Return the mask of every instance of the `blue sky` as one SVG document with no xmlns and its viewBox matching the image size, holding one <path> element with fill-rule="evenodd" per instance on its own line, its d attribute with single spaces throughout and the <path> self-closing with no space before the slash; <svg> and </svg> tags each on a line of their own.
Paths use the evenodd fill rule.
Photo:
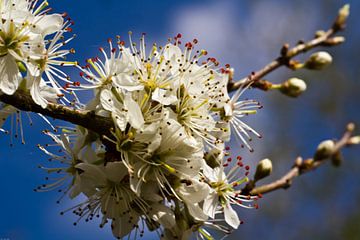
<svg viewBox="0 0 360 240">
<path fill-rule="evenodd" d="M 132 30 L 135 38 L 146 31 L 148 46 L 157 41 L 160 45 L 166 43 L 167 38 L 182 32 L 185 39 L 199 38 L 199 46 L 206 49 L 223 64 L 230 63 L 236 70 L 236 76 L 240 78 L 264 65 L 277 54 L 282 43 L 289 41 L 293 43 L 302 38 L 310 38 L 315 30 L 329 25 L 338 9 L 345 1 L 309 1 L 244 1 L 226 0 L 222 1 L 200 0 L 167 1 L 163 0 L 150 1 L 81 0 L 54 0 L 49 2 L 55 12 L 67 12 L 75 22 L 73 31 L 77 36 L 70 45 L 77 50 L 73 58 L 84 64 L 86 58 L 97 56 L 99 46 L 106 46 L 106 39 L 120 34 L 127 42 L 127 31 Z M 352 14 L 346 34 L 348 41 L 345 45 L 331 51 L 335 58 L 336 69 L 332 68 L 323 74 L 300 72 L 303 77 L 316 80 L 309 83 L 310 89 L 303 98 L 296 101 L 272 93 L 268 95 L 255 91 L 249 96 L 262 100 L 265 108 L 258 116 L 251 119 L 253 126 L 265 135 L 263 142 L 256 141 L 256 152 L 251 155 L 244 153 L 248 161 L 261 159 L 269 154 L 275 158 L 281 157 L 293 159 L 297 154 L 304 153 L 310 155 L 318 142 L 325 137 L 329 138 L 340 134 L 345 123 L 351 120 L 360 124 L 358 71 L 359 58 L 351 58 L 355 52 L 359 52 L 359 19 L 360 1 L 349 1 L 352 5 Z M 39 132 L 47 127 L 38 116 L 32 115 L 34 126 L 25 128 L 27 144 L 22 146 L 18 141 L 10 148 L 8 136 L 0 135 L 0 185 L 1 189 L 0 202 L 0 238 L 8 238 L 12 240 L 33 239 L 90 239 L 112 239 L 109 228 L 98 229 L 98 222 L 90 223 L 82 222 L 75 227 L 71 224 L 77 219 L 72 214 L 60 216 L 60 212 L 76 203 L 67 199 L 60 205 L 55 203 L 59 194 L 55 192 L 36 193 L 32 190 L 44 181 L 45 176 L 36 165 L 46 163 L 46 156 L 35 147 L 38 143 L 45 143 L 49 140 Z M 300 239 L 296 226 L 301 226 L 308 231 L 316 231 L 320 239 L 332 226 L 346 222 L 347 215 L 340 214 L 341 210 L 354 209 L 359 212 L 356 202 L 357 197 L 347 198 L 346 196 L 359 194 L 355 184 L 360 164 L 354 164 L 355 154 L 347 154 L 350 163 L 345 163 L 342 169 L 318 170 L 316 177 L 310 176 L 288 191 L 279 193 L 280 197 L 271 195 L 263 200 L 264 210 L 240 212 L 247 222 L 238 231 L 238 236 L 251 237 L 258 233 L 258 239 L 279 239 L 285 231 L 291 239 Z M 344 192 L 329 192 L 330 196 L 326 201 L 316 195 L 316 191 L 324 186 L 314 183 L 319 178 L 333 178 L 340 178 L 333 182 L 334 188 L 340 188 L 344 184 L 349 188 Z M 328 215 L 329 209 L 342 221 L 323 225 L 317 230 L 311 229 L 311 224 L 315 224 Z M 272 80 L 279 82 L 295 74 L 282 70 L 270 76 Z M 336 76 L 354 88 L 336 87 L 336 83 L 327 85 L 326 80 Z M 284 145 L 275 148 L 273 141 L 278 141 L 280 138 L 291 140 L 291 151 L 285 151 Z M 288 160 L 287 165 L 274 164 L 278 167 L 274 174 L 280 175 L 292 164 Z M 70 67 L 69 74 L 75 79 L 78 75 L 78 70 Z M 320 94 L 327 96 L 328 101 L 317 101 Z M 349 96 L 340 98 L 337 93 L 344 93 L 345 89 Z M 276 217 L 270 208 L 277 209 Z M 337 236 L 342 233 L 333 232 L 333 236 Z M 328 110 L 319 113 L 319 108 Z M 285 100 L 290 103 L 282 105 Z M 307 220 L 310 224 L 302 224 Z"/>
</svg>

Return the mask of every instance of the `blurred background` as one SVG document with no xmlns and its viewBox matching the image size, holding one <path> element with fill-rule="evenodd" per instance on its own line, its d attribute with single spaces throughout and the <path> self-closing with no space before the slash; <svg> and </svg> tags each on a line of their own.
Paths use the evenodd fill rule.
<svg viewBox="0 0 360 240">
<path fill-rule="evenodd" d="M 352 121 L 360 125 L 360 59 L 360 16 L 360 1 L 324 0 L 313 1 L 309 0 L 260 0 L 256 1 L 216 0 L 149 1 L 133 0 L 116 1 L 112 0 L 66 0 L 58 1 L 52 0 L 49 5 L 57 12 L 68 12 L 75 22 L 73 29 L 78 36 L 70 45 L 76 49 L 76 54 L 71 57 L 83 63 L 85 59 L 98 55 L 98 47 L 107 45 L 106 38 L 120 35 L 127 39 L 128 30 L 134 31 L 134 39 L 145 31 L 148 45 L 156 42 L 160 45 L 166 43 L 167 38 L 182 32 L 184 41 L 198 38 L 200 48 L 204 48 L 224 65 L 228 63 L 236 69 L 235 76 L 239 79 L 260 68 L 278 55 L 281 45 L 286 42 L 294 45 L 299 39 L 309 40 L 317 29 L 328 29 L 342 4 L 351 3 L 351 13 L 346 30 L 343 34 L 347 40 L 345 44 L 328 50 L 334 58 L 333 65 L 321 72 L 305 71 L 292 72 L 284 68 L 268 76 L 268 80 L 279 83 L 293 76 L 305 79 L 309 88 L 299 99 L 291 99 L 277 92 L 264 93 L 258 90 L 248 91 L 247 96 L 258 100 L 265 106 L 257 115 L 248 117 L 247 122 L 264 135 L 263 139 L 253 141 L 255 152 L 251 154 L 233 144 L 233 151 L 244 156 L 245 161 L 253 167 L 258 160 L 268 157 L 273 160 L 274 172 L 263 184 L 282 176 L 291 166 L 296 156 L 311 157 L 318 143 L 322 140 L 341 136 L 347 123 Z M 297 179 L 289 190 L 281 190 L 268 194 L 262 199 L 258 210 L 238 209 L 240 218 L 245 222 L 229 239 L 360 239 L 360 164 L 359 147 L 344 150 L 344 161 L 340 169 L 327 164 L 314 172 Z M 38 143 L 43 144 L 50 141 L 39 133 L 48 126 L 38 117 L 33 115 L 34 127 L 25 127 L 26 146 L 15 140 L 15 147 L 9 147 L 9 137 L 0 134 L 0 239 L 8 238 L 12 240 L 33 239 L 90 239 L 112 239 L 110 226 L 100 229 L 97 222 L 88 223 L 82 222 L 75 227 L 71 224 L 77 220 L 71 213 L 61 216 L 59 212 L 74 205 L 76 201 L 64 200 L 60 205 L 55 203 L 59 196 L 58 192 L 34 193 L 33 188 L 43 183 L 45 175 L 36 165 L 46 162 L 47 157 L 35 147 Z M 78 75 L 78 70 L 70 68 L 69 73 L 75 80 Z M 149 235 L 144 239 L 154 239 L 154 235 Z"/>
</svg>

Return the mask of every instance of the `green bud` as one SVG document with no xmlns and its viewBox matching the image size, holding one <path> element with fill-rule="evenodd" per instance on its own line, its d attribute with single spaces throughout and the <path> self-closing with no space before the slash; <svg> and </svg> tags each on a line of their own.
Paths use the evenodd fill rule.
<svg viewBox="0 0 360 240">
<path fill-rule="evenodd" d="M 313 53 L 305 63 L 304 66 L 305 68 L 313 70 L 320 70 L 324 68 L 332 63 L 332 57 L 329 53 L 324 51 L 320 51 L 320 52 Z"/>
<path fill-rule="evenodd" d="M 264 178 L 270 175 L 272 171 L 272 163 L 270 159 L 267 158 L 260 161 L 259 162 L 257 166 L 256 171 L 254 178 L 254 180 L 255 182 Z"/>
<path fill-rule="evenodd" d="M 335 144 L 333 140 L 324 140 L 326 141 L 322 141 L 318 146 L 316 152 L 314 156 L 314 160 L 316 161 L 318 160 L 322 160 L 327 158 L 331 156 L 334 152 L 334 150 Z"/>
<path fill-rule="evenodd" d="M 307 88 L 306 84 L 302 79 L 294 78 L 290 78 L 290 79 L 284 82 L 279 89 L 282 93 L 288 96 L 293 97 L 297 97 L 303 93 L 306 89 Z"/>
</svg>

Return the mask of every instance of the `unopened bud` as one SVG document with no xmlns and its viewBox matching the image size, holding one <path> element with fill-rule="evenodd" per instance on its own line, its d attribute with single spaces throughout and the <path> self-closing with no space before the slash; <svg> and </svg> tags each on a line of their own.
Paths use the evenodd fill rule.
<svg viewBox="0 0 360 240">
<path fill-rule="evenodd" d="M 327 33 L 323 30 L 318 30 L 317 32 L 316 30 L 315 37 L 317 38 L 322 36 Z"/>
<path fill-rule="evenodd" d="M 303 93 L 306 89 L 307 88 L 306 84 L 302 79 L 294 78 L 290 78 L 281 85 L 280 91 L 284 94 L 291 97 L 297 97 Z"/>
<path fill-rule="evenodd" d="M 267 158 L 262 160 L 258 163 L 256 170 L 255 177 L 254 175 L 254 180 L 255 182 L 266 177 L 270 175 L 272 171 L 272 163 L 270 159 Z"/>
<path fill-rule="evenodd" d="M 343 160 L 342 156 L 339 150 L 337 153 L 336 151 L 335 155 L 334 153 L 331 159 L 331 161 L 333 165 L 333 166 L 338 167 L 342 164 Z"/>
<path fill-rule="evenodd" d="M 355 137 L 351 137 L 348 142 L 348 144 L 353 145 L 355 145 L 360 144 L 360 136 L 353 136 Z"/>
<path fill-rule="evenodd" d="M 332 57 L 329 53 L 324 51 L 320 51 L 320 52 L 313 53 L 305 63 L 304 66 L 305 68 L 313 70 L 320 70 L 332 63 Z"/>
<path fill-rule="evenodd" d="M 341 44 L 345 42 L 345 37 L 341 36 L 335 36 L 335 37 L 328 39 L 324 42 L 324 46 L 333 46 Z"/>
<path fill-rule="evenodd" d="M 339 10 L 338 15 L 335 21 L 333 28 L 336 30 L 340 30 L 344 28 L 346 23 L 346 21 L 350 13 L 350 5 L 348 4 L 346 4 Z"/>
<path fill-rule="evenodd" d="M 318 146 L 316 152 L 314 156 L 314 160 L 322 160 L 327 158 L 331 156 L 334 152 L 335 144 L 333 140 L 324 140 L 326 141 L 322 141 Z"/>
</svg>

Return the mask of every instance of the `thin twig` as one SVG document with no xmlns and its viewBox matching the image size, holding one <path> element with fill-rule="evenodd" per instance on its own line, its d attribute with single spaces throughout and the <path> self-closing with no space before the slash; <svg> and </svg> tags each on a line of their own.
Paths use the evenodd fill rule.
<svg viewBox="0 0 360 240">
<path fill-rule="evenodd" d="M 292 58 L 302 53 L 304 53 L 316 47 L 321 46 L 334 46 L 343 42 L 333 41 L 333 36 L 339 31 L 344 29 L 345 25 L 339 29 L 334 23 L 331 28 L 322 34 L 307 42 L 303 43 L 301 42 L 294 47 L 290 49 L 288 44 L 284 44 L 284 45 L 280 51 L 281 55 L 258 71 L 252 72 L 249 76 L 238 81 L 230 81 L 228 84 L 228 91 L 234 91 L 242 86 L 246 86 L 249 84 L 253 83 L 251 86 L 265 91 L 271 87 L 272 83 L 261 79 L 268 74 L 272 72 L 282 66 L 288 66 L 291 70 L 292 62 Z"/>
<path fill-rule="evenodd" d="M 301 157 L 296 158 L 294 166 L 283 176 L 279 179 L 267 184 L 260 186 L 252 188 L 254 189 L 249 189 L 249 186 L 245 187 L 246 191 L 253 195 L 257 195 L 266 193 L 274 191 L 280 189 L 286 189 L 291 186 L 293 180 L 299 176 L 314 170 L 326 162 L 338 153 L 342 148 L 346 147 L 349 143 L 349 141 L 352 136 L 354 129 L 354 124 L 351 123 L 347 125 L 346 131 L 340 140 L 336 142 L 334 147 L 333 152 L 330 156 L 323 159 L 317 159 L 316 161 L 312 158 L 307 159 L 303 161 Z"/>
</svg>

